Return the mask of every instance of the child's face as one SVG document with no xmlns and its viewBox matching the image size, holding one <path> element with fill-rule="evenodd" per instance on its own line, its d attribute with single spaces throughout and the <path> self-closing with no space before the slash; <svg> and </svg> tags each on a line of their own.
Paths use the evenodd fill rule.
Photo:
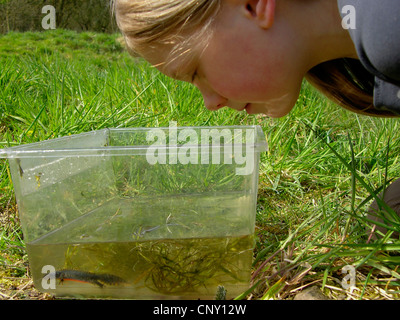
<svg viewBox="0 0 400 320">
<path fill-rule="evenodd" d="M 210 110 L 217 110 L 225 106 L 232 108 L 239 111 L 246 110 L 249 114 L 262 113 L 274 118 L 286 115 L 293 107 L 298 97 L 303 77 L 307 71 L 306 61 L 298 58 L 305 55 L 297 49 L 296 40 L 289 25 L 275 21 L 272 28 L 267 29 L 261 28 L 251 17 L 251 13 L 247 12 L 245 8 L 227 0 L 217 18 L 214 32 L 206 49 L 202 48 L 193 48 L 190 52 L 193 59 L 188 63 L 180 64 L 179 58 L 169 64 L 160 64 L 166 56 L 157 52 L 144 56 L 161 71 L 167 75 L 183 81 L 192 82 L 202 93 L 206 107 Z"/>
</svg>

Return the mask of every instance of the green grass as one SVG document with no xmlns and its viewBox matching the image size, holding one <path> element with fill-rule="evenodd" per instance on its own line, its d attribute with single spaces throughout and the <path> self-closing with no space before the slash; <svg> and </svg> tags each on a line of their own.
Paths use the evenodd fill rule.
<svg viewBox="0 0 400 320">
<path fill-rule="evenodd" d="M 179 126 L 248 125 L 259 124 L 263 128 L 269 144 L 269 151 L 261 156 L 261 161 L 257 215 L 257 238 L 254 268 L 254 288 L 243 296 L 256 299 L 291 299 L 301 288 L 314 284 L 321 286 L 326 294 L 333 298 L 366 299 L 399 299 L 400 276 L 398 251 L 400 242 L 390 238 L 390 232 L 382 239 L 368 241 L 366 212 L 371 201 L 388 180 L 400 177 L 399 153 L 400 149 L 399 121 L 395 119 L 381 119 L 358 116 L 332 104 L 305 83 L 296 106 L 291 114 L 281 119 L 270 119 L 260 115 L 252 116 L 226 109 L 211 113 L 204 108 L 201 95 L 192 86 L 169 79 L 140 59 L 133 59 L 124 51 L 119 36 L 58 30 L 39 33 L 10 33 L 0 37 L 0 147 L 7 147 L 109 127 L 147 127 L 168 126 L 170 121 L 176 121 Z M 30 282 L 24 243 L 20 228 L 7 162 L 0 159 L 0 298 L 35 298 Z M 347 263 L 357 266 L 357 290 L 345 291 L 340 284 L 344 276 L 340 271 Z M 395 229 L 400 229 L 396 221 Z"/>
</svg>

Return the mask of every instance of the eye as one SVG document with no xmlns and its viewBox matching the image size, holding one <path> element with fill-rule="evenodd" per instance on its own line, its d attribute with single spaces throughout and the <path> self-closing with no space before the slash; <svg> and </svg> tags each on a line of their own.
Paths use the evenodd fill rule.
<svg viewBox="0 0 400 320">
<path fill-rule="evenodd" d="M 197 70 L 195 70 L 192 76 L 191 83 L 193 83 L 197 76 Z"/>
</svg>

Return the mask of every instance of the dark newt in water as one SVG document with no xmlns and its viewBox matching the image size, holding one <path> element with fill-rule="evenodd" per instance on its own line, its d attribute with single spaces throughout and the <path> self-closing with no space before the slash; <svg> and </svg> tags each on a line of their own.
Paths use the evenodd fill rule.
<svg viewBox="0 0 400 320">
<path fill-rule="evenodd" d="M 65 281 L 73 281 L 94 284 L 102 288 L 106 285 L 119 285 L 125 283 L 125 280 L 117 276 L 110 274 L 99 274 L 90 272 L 75 270 L 69 270 L 65 269 L 67 270 L 62 270 L 56 271 L 55 275 L 56 279 L 59 279 L 62 283 Z"/>
</svg>

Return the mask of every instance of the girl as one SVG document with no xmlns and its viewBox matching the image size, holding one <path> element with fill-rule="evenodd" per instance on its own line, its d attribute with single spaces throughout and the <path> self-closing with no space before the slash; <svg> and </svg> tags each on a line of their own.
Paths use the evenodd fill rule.
<svg viewBox="0 0 400 320">
<path fill-rule="evenodd" d="M 271 117 L 283 117 L 295 106 L 304 77 L 335 102 L 345 108 L 364 115 L 393 117 L 400 115 L 400 2 L 395 0 L 170 0 L 114 0 L 114 8 L 118 25 L 124 35 L 129 53 L 143 57 L 165 74 L 176 79 L 193 83 L 203 95 L 205 106 L 211 110 L 217 110 L 225 106 L 251 114 L 263 113 Z M 388 204 L 400 213 L 400 186 L 393 192 L 398 196 Z"/>
</svg>

